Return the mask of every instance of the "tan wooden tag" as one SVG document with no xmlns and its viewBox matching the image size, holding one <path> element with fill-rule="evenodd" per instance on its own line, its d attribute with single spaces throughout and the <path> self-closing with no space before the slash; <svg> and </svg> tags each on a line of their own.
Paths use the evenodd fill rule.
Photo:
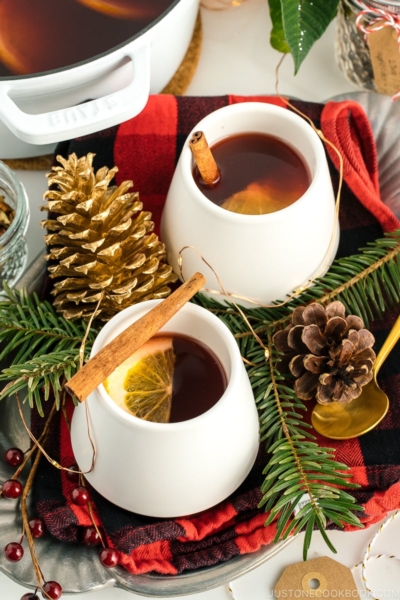
<svg viewBox="0 0 400 600">
<path fill-rule="evenodd" d="M 351 570 L 338 562 L 328 557 L 322 557 L 294 564 L 286 568 L 276 585 L 274 592 L 275 598 L 281 598 L 285 600 L 306 598 L 349 599 L 359 600 L 359 594 Z"/>
<path fill-rule="evenodd" d="M 368 35 L 368 40 L 376 90 L 381 93 L 392 95 L 396 94 L 400 89 L 400 53 L 396 29 L 390 26 L 386 26 L 377 31 L 372 30 Z M 384 21 L 377 23 L 375 27 L 379 27 Z"/>
</svg>

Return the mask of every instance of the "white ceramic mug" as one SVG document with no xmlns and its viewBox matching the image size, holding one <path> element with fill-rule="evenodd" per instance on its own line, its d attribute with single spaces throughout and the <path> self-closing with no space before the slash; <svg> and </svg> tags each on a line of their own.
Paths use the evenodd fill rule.
<svg viewBox="0 0 400 600">
<path fill-rule="evenodd" d="M 254 463 L 259 445 L 258 415 L 251 387 L 236 341 L 227 327 L 214 314 L 189 302 L 175 315 L 161 331 L 187 335 L 209 347 L 218 358 L 227 376 L 228 384 L 223 396 L 210 410 L 189 421 L 166 424 L 145 421 L 127 413 L 115 404 L 101 384 L 87 399 L 91 430 L 97 453 L 94 470 L 86 476 L 90 484 L 106 498 L 115 504 L 133 512 L 156 517 L 176 517 L 195 513 L 209 508 L 228 497 L 245 479 Z M 110 320 L 101 331 L 93 346 L 92 356 L 128 326 L 156 305 L 160 300 L 151 300 L 127 308 Z M 71 430 L 72 445 L 76 460 L 81 470 L 89 470 L 92 460 L 92 449 L 89 441 L 84 404 L 80 404 L 74 411 Z"/>
<path fill-rule="evenodd" d="M 323 144 L 308 123 L 290 110 L 266 103 L 246 102 L 227 106 L 212 113 L 197 124 L 186 141 L 170 187 L 162 217 L 161 236 L 167 247 L 168 260 L 178 274 L 178 252 L 186 245 L 194 246 L 214 268 L 227 292 L 246 297 L 259 304 L 269 303 L 285 296 L 328 267 L 336 253 L 340 233 L 335 223 L 335 200 Z M 311 176 L 311 183 L 301 198 L 291 205 L 277 212 L 261 215 L 243 215 L 226 210 L 207 199 L 197 186 L 192 175 L 193 161 L 189 145 L 193 132 L 203 130 L 210 146 L 227 137 L 252 132 L 269 134 L 287 143 L 298 151 L 307 165 Z M 219 290 L 218 282 L 194 251 L 188 249 L 183 256 L 183 273 L 186 279 L 199 270 L 207 276 L 207 287 Z"/>
</svg>

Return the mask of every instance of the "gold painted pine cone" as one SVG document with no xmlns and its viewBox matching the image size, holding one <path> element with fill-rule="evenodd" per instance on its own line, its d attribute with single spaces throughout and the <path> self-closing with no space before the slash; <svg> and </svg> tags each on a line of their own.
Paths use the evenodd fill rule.
<svg viewBox="0 0 400 600">
<path fill-rule="evenodd" d="M 371 380 L 373 375 L 372 368 L 376 357 L 372 347 L 375 341 L 373 335 L 365 328 L 361 318 L 354 315 L 346 315 L 345 307 L 341 302 L 335 301 L 324 307 L 316 302 L 304 307 L 298 307 L 293 311 L 291 324 L 284 330 L 275 333 L 273 339 L 276 349 L 284 354 L 283 361 L 287 362 L 291 373 L 295 376 L 294 391 L 300 400 L 311 400 L 314 396 L 319 403 L 324 404 L 335 402 L 346 404 L 360 395 L 363 387 Z"/>
<path fill-rule="evenodd" d="M 88 319 L 92 315 L 101 296 L 103 296 L 97 316 L 105 322 L 122 309 L 141 301 L 168 296 L 171 291 L 169 285 L 178 279 L 166 261 L 165 247 L 153 232 L 154 224 L 151 220 L 151 213 L 143 211 L 138 192 L 129 192 L 133 185 L 132 181 L 125 181 L 118 187 L 109 185 L 119 168 L 103 167 L 95 173 L 92 165 L 94 153 L 78 159 L 74 153 L 66 160 L 60 156 L 56 157 L 61 166 L 54 166 L 48 176 L 50 189 L 43 195 L 48 204 L 40 208 L 49 212 L 49 219 L 42 221 L 42 227 L 49 231 L 44 240 L 49 248 L 48 260 L 50 277 L 56 280 L 52 292 L 55 297 L 53 306 L 68 319 L 81 318 Z"/>
</svg>

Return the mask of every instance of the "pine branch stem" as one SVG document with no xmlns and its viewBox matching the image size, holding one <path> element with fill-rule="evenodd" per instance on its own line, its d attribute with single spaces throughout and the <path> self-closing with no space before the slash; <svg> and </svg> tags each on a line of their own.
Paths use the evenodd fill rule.
<svg viewBox="0 0 400 600">
<path fill-rule="evenodd" d="M 68 340 L 72 342 L 76 342 L 78 344 L 82 342 L 81 337 L 64 335 L 59 333 L 55 333 L 41 329 L 37 329 L 22 327 L 18 326 L 14 324 L 10 324 L 4 321 L 0 318 L 0 325 L 3 330 L 33 334 L 43 337 L 48 337 L 54 339 L 54 341 L 61 340 Z"/>
<path fill-rule="evenodd" d="M 384 265 L 395 259 L 400 252 L 400 242 L 391 250 L 387 251 L 387 253 L 372 264 L 364 269 L 359 273 L 344 283 L 327 293 L 318 298 L 319 303 L 323 304 L 333 300 L 336 297 L 351 288 L 359 282 L 365 279 Z M 290 321 L 291 313 L 288 313 L 287 315 L 279 319 L 272 321 L 262 327 L 254 329 L 257 334 L 267 333 L 285 325 Z M 233 336 L 237 339 L 245 338 L 251 336 L 251 332 L 246 331 L 246 332 L 236 334 Z"/>
<path fill-rule="evenodd" d="M 281 405 L 275 374 L 272 349 L 273 348 L 272 337 L 270 333 L 268 336 L 268 345 L 270 349 L 269 359 L 269 366 L 272 385 L 274 392 L 275 401 L 279 415 L 282 429 L 290 448 L 294 460 L 300 475 L 300 480 L 304 488 L 304 492 L 308 494 L 310 498 L 310 501 L 316 513 L 318 510 L 318 506 L 311 489 L 297 452 L 285 420 L 284 412 Z"/>
</svg>

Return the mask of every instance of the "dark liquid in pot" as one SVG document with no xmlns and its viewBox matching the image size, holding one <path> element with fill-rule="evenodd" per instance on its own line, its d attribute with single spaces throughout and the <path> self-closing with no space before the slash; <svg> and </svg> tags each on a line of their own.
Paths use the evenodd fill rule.
<svg viewBox="0 0 400 600">
<path fill-rule="evenodd" d="M 310 185 L 311 179 L 308 167 L 304 160 L 294 148 L 274 136 L 256 133 L 244 133 L 223 139 L 211 147 L 213 155 L 220 170 L 221 176 L 219 182 L 213 186 L 207 186 L 203 181 L 197 168 L 194 168 L 193 175 L 198 186 L 205 196 L 214 203 L 233 212 L 244 214 L 264 214 L 278 211 L 293 203 L 301 197 Z"/>
<path fill-rule="evenodd" d="M 32 74 L 65 67 L 90 59 L 127 41 L 157 18 L 172 4 L 172 0 L 0 0 L 0 77 Z"/>
</svg>

